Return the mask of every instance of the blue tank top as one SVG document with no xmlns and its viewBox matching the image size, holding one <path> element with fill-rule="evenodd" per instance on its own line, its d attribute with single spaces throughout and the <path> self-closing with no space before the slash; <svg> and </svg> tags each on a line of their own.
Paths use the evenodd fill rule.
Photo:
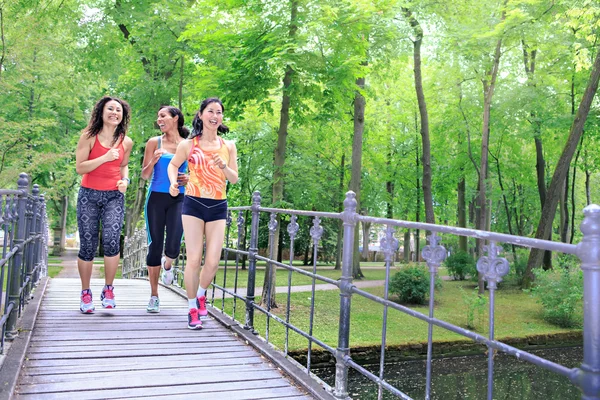
<svg viewBox="0 0 600 400">
<path fill-rule="evenodd" d="M 149 191 L 164 193 L 169 193 L 170 182 L 168 176 L 167 169 L 170 162 L 174 156 L 174 154 L 168 153 L 163 153 L 153 169 L 153 173 L 149 188 Z M 185 173 L 187 169 L 187 160 L 179 168 L 179 172 Z M 180 193 L 185 193 L 185 187 L 180 185 Z M 158 148 L 161 149 L 161 136 L 158 139 Z"/>
</svg>

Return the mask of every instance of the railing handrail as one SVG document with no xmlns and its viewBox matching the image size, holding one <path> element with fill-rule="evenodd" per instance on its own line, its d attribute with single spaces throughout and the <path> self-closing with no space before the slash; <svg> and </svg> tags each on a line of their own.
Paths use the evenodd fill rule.
<svg viewBox="0 0 600 400">
<path fill-rule="evenodd" d="M 18 335 L 17 322 L 25 305 L 31 300 L 32 293 L 40 278 L 47 274 L 48 236 L 48 225 L 46 211 L 45 198 L 37 184 L 31 186 L 28 175 L 22 172 L 17 180 L 18 189 L 0 189 L 0 230 L 3 234 L 0 264 L 0 282 L 8 281 L 5 292 L 0 284 L 0 301 L 3 305 L 3 312 L 0 319 L 1 332 L 0 339 L 0 353 L 4 352 L 4 341 L 13 339 Z"/>
<path fill-rule="evenodd" d="M 231 290 L 224 285 L 213 284 L 214 288 L 222 290 L 222 313 L 226 293 L 233 296 L 235 317 L 235 299 L 244 300 L 246 307 L 246 316 L 243 325 L 249 332 L 254 332 L 254 310 L 266 314 L 266 340 L 269 341 L 269 320 L 279 323 L 286 329 L 285 355 L 287 355 L 287 332 L 291 330 L 309 340 L 306 372 L 310 373 L 311 343 L 315 344 L 332 353 L 336 360 L 336 374 L 335 387 L 331 389 L 335 397 L 342 399 L 349 398 L 347 383 L 349 366 L 378 384 L 380 391 L 385 389 L 401 398 L 411 398 L 384 379 L 384 365 L 386 338 L 383 334 L 380 373 L 376 375 L 357 364 L 350 355 L 350 330 L 351 296 L 357 295 L 384 306 L 383 333 L 386 327 L 388 310 L 399 311 L 429 323 L 426 386 L 426 399 L 431 395 L 432 327 L 437 326 L 488 346 L 488 400 L 493 396 L 494 350 L 498 350 L 567 377 L 583 391 L 582 400 L 600 400 L 600 308 L 598 299 L 600 295 L 600 207 L 595 205 L 586 207 L 582 224 L 583 240 L 576 245 L 466 228 L 366 216 L 357 213 L 354 193 L 348 191 L 344 204 L 344 211 L 336 213 L 261 207 L 259 192 L 254 192 L 252 206 L 232 207 L 228 210 L 239 211 L 237 248 L 229 246 L 229 228 L 232 222 L 231 216 L 227 222 L 227 242 L 224 248 L 226 277 L 228 254 L 235 254 L 237 272 L 239 257 L 248 256 L 248 282 L 245 295 L 239 295 L 236 286 Z M 584 361 L 581 368 L 568 368 L 494 339 L 494 296 L 497 285 L 509 271 L 508 261 L 500 256 L 497 242 L 576 255 L 581 259 L 584 276 Z M 434 317 L 434 279 L 448 252 L 440 243 L 438 233 L 464 236 L 487 241 L 486 254 L 479 259 L 476 267 L 488 283 L 490 323 L 488 336 L 481 335 Z M 432 232 L 429 244 L 423 248 L 423 257 L 429 267 L 430 277 L 429 316 L 388 300 L 389 266 L 398 247 L 398 240 L 394 238 L 394 229 L 398 227 Z M 359 222 L 369 222 L 387 227 L 380 247 L 385 256 L 386 274 L 384 298 L 354 287 L 352 276 L 355 226 Z M 335 349 L 312 335 L 312 315 L 314 311 L 314 286 L 317 279 L 337 286 L 340 291 L 340 310 L 338 343 Z M 265 307 L 255 303 L 255 277 L 257 260 L 266 262 L 268 268 L 283 268 L 289 271 L 287 318 L 271 313 L 269 301 Z M 342 276 L 338 281 L 316 274 L 316 257 L 322 232 L 320 218 L 336 219 L 343 221 Z M 310 328 L 308 333 L 289 322 L 291 275 L 293 271 L 313 278 Z M 314 226 L 311 230 L 314 255 L 312 272 L 293 267 L 291 263 L 298 216 L 314 217 Z M 290 263 L 277 262 L 272 252 L 274 236 L 277 229 L 279 214 L 291 215 L 291 221 L 288 226 L 290 246 Z M 258 255 L 258 227 L 261 213 L 270 213 L 268 256 Z M 242 212 L 252 212 L 250 240 L 245 248 L 240 247 L 242 228 L 246 223 Z M 275 283 L 268 279 L 267 296 Z"/>
</svg>

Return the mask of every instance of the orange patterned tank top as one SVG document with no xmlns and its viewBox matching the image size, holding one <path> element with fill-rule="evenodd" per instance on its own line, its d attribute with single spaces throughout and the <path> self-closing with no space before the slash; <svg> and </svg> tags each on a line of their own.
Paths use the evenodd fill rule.
<svg viewBox="0 0 600 400">
<path fill-rule="evenodd" d="M 221 146 L 219 149 L 210 151 L 201 149 L 199 143 L 199 136 L 193 138 L 192 147 L 188 158 L 189 180 L 186 186 L 185 193 L 187 195 L 218 200 L 222 200 L 226 199 L 226 178 L 222 170 L 212 162 L 212 157 L 216 152 L 228 165 L 229 159 L 229 149 L 222 138 L 218 136 Z"/>
</svg>

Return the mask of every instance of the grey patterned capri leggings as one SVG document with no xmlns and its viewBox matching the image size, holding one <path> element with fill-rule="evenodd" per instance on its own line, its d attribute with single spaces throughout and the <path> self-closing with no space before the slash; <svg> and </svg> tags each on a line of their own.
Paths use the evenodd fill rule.
<svg viewBox="0 0 600 400">
<path fill-rule="evenodd" d="M 80 250 L 78 256 L 82 261 L 93 261 L 96 250 L 98 246 L 100 222 L 102 223 L 102 234 L 104 253 L 105 257 L 111 257 L 119 254 L 120 250 L 120 237 L 123 224 L 125 211 L 124 198 L 124 194 L 117 190 L 107 191 L 102 191 L 81 187 L 78 194 L 77 207 L 77 219 L 80 238 Z"/>
</svg>

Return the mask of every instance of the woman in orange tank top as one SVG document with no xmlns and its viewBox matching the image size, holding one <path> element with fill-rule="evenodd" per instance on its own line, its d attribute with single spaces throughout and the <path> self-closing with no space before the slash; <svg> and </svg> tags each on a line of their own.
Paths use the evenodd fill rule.
<svg viewBox="0 0 600 400">
<path fill-rule="evenodd" d="M 226 190 L 226 181 L 235 184 L 238 180 L 237 151 L 234 142 L 224 140 L 218 135 L 229 130 L 222 122 L 224 109 L 221 101 L 217 98 L 208 98 L 202 102 L 199 110 L 194 118 L 191 138 L 180 142 L 175 155 L 169 164 L 168 173 L 171 185 L 169 190 L 172 197 L 180 193 L 177 178 L 178 169 L 184 161 L 188 160 L 189 178 L 183 203 L 182 218 L 186 246 L 187 262 L 184 274 L 184 280 L 189 303 L 188 322 L 188 329 L 202 329 L 201 318 L 207 316 L 206 303 L 206 290 L 210 285 L 217 271 L 224 239 L 227 209 Z M 201 264 L 204 240 L 206 240 L 206 251 L 204 265 L 201 269 Z"/>
<path fill-rule="evenodd" d="M 130 181 L 128 175 L 128 161 L 133 145 L 132 140 L 126 136 L 130 115 L 130 106 L 121 99 L 106 96 L 99 100 L 94 107 L 88 126 L 84 129 L 79 139 L 76 152 L 76 172 L 83 176 L 77 202 L 77 216 L 80 239 L 80 248 L 78 256 L 78 266 L 82 289 L 80 300 L 80 312 L 85 313 L 93 313 L 95 309 L 90 288 L 93 261 L 99 239 L 100 225 L 102 226 L 104 252 L 105 284 L 101 294 L 102 307 L 111 309 L 116 306 L 113 290 L 113 283 L 120 257 L 120 236 L 124 218 L 125 204 L 124 195 Z"/>
</svg>

